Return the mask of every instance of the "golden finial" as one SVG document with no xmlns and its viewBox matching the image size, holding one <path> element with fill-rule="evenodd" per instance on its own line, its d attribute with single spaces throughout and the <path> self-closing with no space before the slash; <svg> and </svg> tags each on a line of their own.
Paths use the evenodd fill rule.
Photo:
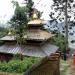
<svg viewBox="0 0 75 75">
<path fill-rule="evenodd" d="M 9 35 L 11 35 L 12 34 L 9 28 L 8 36 Z"/>
<path fill-rule="evenodd" d="M 37 10 L 34 9 L 33 12 L 33 16 L 32 14 L 33 19 L 37 19 L 38 18 L 38 14 Z"/>
<path fill-rule="evenodd" d="M 11 32 L 9 32 L 8 35 L 11 35 Z"/>
</svg>

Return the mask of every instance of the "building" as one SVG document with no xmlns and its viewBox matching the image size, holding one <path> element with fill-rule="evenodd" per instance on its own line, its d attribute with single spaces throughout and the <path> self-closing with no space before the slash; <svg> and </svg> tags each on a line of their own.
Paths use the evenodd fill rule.
<svg viewBox="0 0 75 75">
<path fill-rule="evenodd" d="M 17 44 L 16 37 L 17 36 L 13 36 L 9 31 L 8 35 L 2 38 L 0 38 L 0 40 L 5 42 L 4 44 L 0 46 L 0 60 L 8 60 L 13 57 L 14 54 L 21 54 L 25 56 L 41 57 L 43 59 L 39 62 L 41 63 L 36 64 L 27 70 L 24 74 L 25 75 L 56 75 L 54 74 L 58 75 L 60 74 L 59 71 L 59 54 L 57 54 L 58 48 L 57 46 L 50 44 L 50 43 L 49 41 L 52 36 L 55 36 L 49 32 L 46 31 L 42 29 L 44 22 L 44 21 L 38 18 L 38 12 L 35 10 L 34 9 L 33 16 L 32 15 L 33 19 L 32 20 L 28 22 L 28 26 L 27 33 L 24 37 L 26 39 L 26 43 L 21 45 Z M 35 68 L 35 73 L 34 71 Z"/>
<path fill-rule="evenodd" d="M 38 18 L 38 14 L 36 10 L 32 13 L 34 13 L 33 16 L 33 20 L 29 21 L 28 23 L 28 27 L 27 34 L 23 37 L 26 39 L 27 43 L 25 45 L 21 45 L 21 46 L 17 44 L 15 36 L 13 36 L 9 31 L 8 35 L 0 39 L 0 40 L 5 42 L 6 43 L 1 46 L 0 47 L 0 53 L 11 54 L 11 55 L 14 54 L 18 54 L 16 53 L 20 54 L 21 53 L 23 55 L 31 56 L 40 57 L 44 57 L 50 55 L 50 53 L 52 53 L 53 51 L 53 53 L 57 51 L 58 49 L 58 47 L 54 45 L 52 45 L 47 41 L 53 36 L 55 35 L 53 35 L 49 32 L 45 31 L 42 29 L 44 22 L 44 21 Z"/>
<path fill-rule="evenodd" d="M 27 35 L 28 35 L 26 40 L 28 45 L 30 45 L 29 48 L 29 50 L 32 52 L 27 53 L 31 56 L 42 57 L 42 61 L 41 59 L 40 62 L 36 63 L 30 67 L 27 71 L 25 71 L 24 75 L 60 75 L 59 66 L 60 58 L 59 60 L 60 55 L 57 53 L 58 49 L 58 47 L 54 45 L 50 44 L 50 42 L 49 41 L 52 36 L 55 36 L 49 32 L 46 31 L 42 29 L 44 21 L 38 18 L 37 15 L 37 11 L 34 11 L 33 18 L 33 20 L 29 21 L 28 24 L 28 31 Z"/>
</svg>

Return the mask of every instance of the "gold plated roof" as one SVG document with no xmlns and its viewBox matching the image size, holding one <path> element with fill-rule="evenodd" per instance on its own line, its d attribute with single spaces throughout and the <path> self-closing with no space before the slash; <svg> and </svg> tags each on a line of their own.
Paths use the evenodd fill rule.
<svg viewBox="0 0 75 75">
<path fill-rule="evenodd" d="M 37 19 L 38 17 L 38 16 L 35 12 L 32 17 L 34 18 L 32 19 Z"/>
<path fill-rule="evenodd" d="M 33 20 L 28 22 L 28 25 L 40 25 L 44 23 L 44 21 L 40 19 L 35 19 Z"/>
<path fill-rule="evenodd" d="M 30 21 L 29 20 L 28 25 L 40 25 L 44 23 L 44 21 L 39 18 L 38 15 L 39 15 L 37 10 L 34 9 L 32 17 L 34 19 Z"/>
<path fill-rule="evenodd" d="M 46 40 L 52 37 L 53 35 L 54 37 L 54 35 L 48 32 L 42 30 L 38 30 L 34 29 L 36 30 L 30 30 L 27 32 L 27 37 L 26 36 L 23 38 L 27 38 L 28 41 L 29 40 L 37 40 L 40 41 L 38 40 L 42 41 Z"/>
<path fill-rule="evenodd" d="M 30 29 L 27 33 L 27 40 L 38 40 L 39 42 L 39 40 L 43 41 L 48 39 L 53 36 L 53 35 L 49 33 L 46 31 L 38 29 Z M 34 13 L 33 16 L 33 20 L 28 22 L 28 25 L 33 26 L 40 26 L 44 24 L 44 20 L 39 19 L 38 16 L 38 12 L 36 11 L 32 12 Z M 26 36 L 25 37 L 26 39 Z"/>
<path fill-rule="evenodd" d="M 38 11 L 35 9 L 34 8 L 32 18 L 34 19 L 38 19 Z"/>
<path fill-rule="evenodd" d="M 8 35 L 12 35 L 10 31 L 9 31 Z"/>
</svg>

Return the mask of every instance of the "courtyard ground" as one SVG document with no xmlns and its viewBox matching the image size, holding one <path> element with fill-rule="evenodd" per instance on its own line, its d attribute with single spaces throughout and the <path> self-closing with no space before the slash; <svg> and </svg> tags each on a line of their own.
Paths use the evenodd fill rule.
<svg viewBox="0 0 75 75">
<path fill-rule="evenodd" d="M 75 75 L 75 68 L 73 64 L 73 58 L 70 58 L 65 61 L 63 60 L 60 60 L 60 75 Z"/>
<path fill-rule="evenodd" d="M 60 62 L 60 75 L 75 75 L 75 68 L 72 63 L 74 63 L 72 61 L 74 60 L 71 58 L 69 58 L 65 61 L 61 59 Z M 23 73 L 21 74 L 12 73 L 0 72 L 0 75 L 23 75 Z"/>
<path fill-rule="evenodd" d="M 24 74 L 13 73 L 1 72 L 0 71 L 0 75 L 22 75 Z"/>
</svg>

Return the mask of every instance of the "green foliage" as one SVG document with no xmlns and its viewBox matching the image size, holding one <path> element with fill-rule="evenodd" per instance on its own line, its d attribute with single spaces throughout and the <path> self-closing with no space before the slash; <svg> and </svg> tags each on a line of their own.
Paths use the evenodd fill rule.
<svg viewBox="0 0 75 75">
<path fill-rule="evenodd" d="M 21 59 L 21 54 L 15 54 L 13 57 L 14 60 L 19 59 Z"/>
<path fill-rule="evenodd" d="M 5 32 L 0 32 L 0 38 L 4 37 L 7 33 L 8 32 L 3 31 Z"/>
<path fill-rule="evenodd" d="M 5 37 L 3 36 L 7 35 L 8 31 L 6 28 L 2 27 L 0 27 L 0 38 Z M 4 44 L 4 42 L 0 40 L 0 45 Z"/>
<path fill-rule="evenodd" d="M 40 58 L 30 57 L 25 57 L 22 61 L 19 59 L 13 59 L 8 62 L 9 63 L 4 62 L 0 62 L 0 71 L 8 72 L 17 73 L 22 73 L 26 71 L 32 64 L 36 63 L 39 59 Z"/>
<path fill-rule="evenodd" d="M 71 19 L 72 16 L 74 16 L 73 21 L 75 17 L 75 15 L 73 15 L 74 14 L 74 11 L 73 8 L 75 8 L 75 3 L 74 3 L 74 0 L 53 0 L 53 5 L 51 7 L 52 10 L 54 10 L 54 12 L 52 11 L 52 12 L 50 12 L 50 16 L 52 19 L 56 19 L 56 20 L 61 22 L 65 20 L 65 16 L 66 16 L 66 14 L 64 14 L 66 11 L 65 11 L 65 4 L 67 2 L 67 13 L 69 13 L 67 14 L 67 17 L 69 19 L 69 21 L 71 21 L 70 19 Z M 71 16 L 70 13 L 73 13 Z M 58 12 L 58 14 L 55 13 Z M 57 15 L 55 16 L 55 15 Z M 59 11 L 59 12 L 58 12 Z"/>
<path fill-rule="evenodd" d="M 15 9 L 14 15 L 13 16 L 10 21 L 10 22 L 13 28 L 14 26 L 16 30 L 17 27 L 17 30 L 20 29 L 17 33 L 19 33 L 20 30 L 22 33 L 22 29 L 26 27 L 27 23 L 27 21 L 26 8 L 24 7 L 20 7 L 18 3 L 19 2 L 12 2 L 16 4 L 14 4 L 16 8 Z"/>
<path fill-rule="evenodd" d="M 9 23 L 11 24 L 11 28 L 15 28 L 13 29 L 15 34 L 17 37 L 18 38 L 20 38 L 18 42 L 18 39 L 17 42 L 22 43 L 23 37 L 25 35 L 24 32 L 26 31 L 27 27 L 27 21 L 28 23 L 27 14 L 27 10 L 25 6 L 21 7 L 22 6 L 19 6 L 18 2 L 14 1 L 12 1 L 12 2 L 15 7 L 15 9 L 13 17 L 11 18 Z"/>
<path fill-rule="evenodd" d="M 59 48 L 59 50 L 63 52 L 65 49 L 65 40 L 64 35 L 63 37 L 60 33 L 60 35 L 56 35 L 50 39 L 50 43 L 57 45 Z"/>
<path fill-rule="evenodd" d="M 27 24 L 29 19 L 28 15 L 31 14 L 32 10 L 33 3 L 32 0 L 27 0 L 27 4 L 28 5 L 24 6 L 21 7 L 17 1 L 12 1 L 13 4 L 15 8 L 14 14 L 12 18 L 11 18 L 9 23 L 11 26 L 11 28 L 15 28 L 13 30 L 15 31 L 13 31 L 16 36 L 17 42 L 20 44 L 25 42 L 22 41 L 25 41 L 23 37 L 23 36 L 27 34 L 25 33 L 27 29 Z"/>
<path fill-rule="evenodd" d="M 33 7 L 33 3 L 34 4 L 32 0 L 27 0 L 27 6 L 26 7 L 29 18 L 31 17 L 33 10 L 32 5 Z"/>
<path fill-rule="evenodd" d="M 4 41 L 0 41 L 0 46 L 4 44 Z"/>
<path fill-rule="evenodd" d="M 8 29 L 3 27 L 0 27 L 0 38 L 1 38 L 7 34 L 8 33 Z"/>
</svg>

